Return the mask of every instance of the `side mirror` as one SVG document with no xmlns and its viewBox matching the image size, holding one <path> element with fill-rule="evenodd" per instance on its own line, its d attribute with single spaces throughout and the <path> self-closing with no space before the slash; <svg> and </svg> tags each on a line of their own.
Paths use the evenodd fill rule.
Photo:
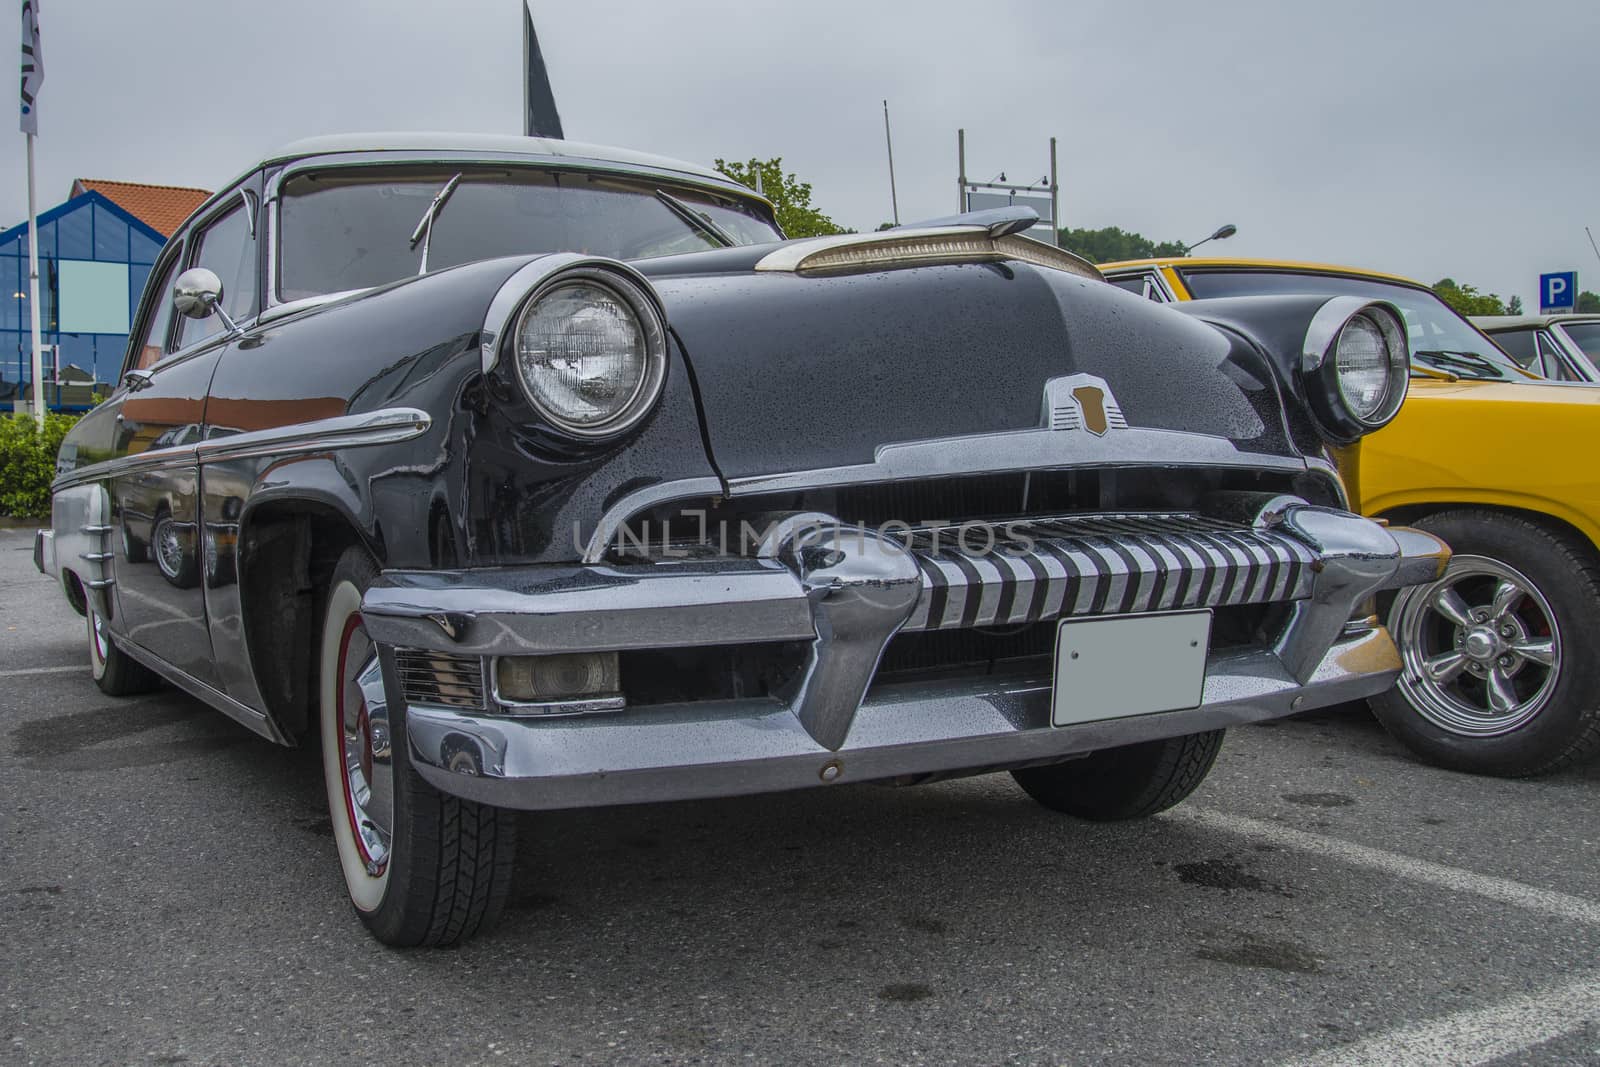
<svg viewBox="0 0 1600 1067">
<path fill-rule="evenodd" d="M 201 267 L 194 267 L 183 272 L 176 280 L 173 292 L 173 307 L 181 314 L 190 318 L 201 319 L 209 317 L 220 306 L 223 290 L 221 279 L 212 271 Z"/>
</svg>

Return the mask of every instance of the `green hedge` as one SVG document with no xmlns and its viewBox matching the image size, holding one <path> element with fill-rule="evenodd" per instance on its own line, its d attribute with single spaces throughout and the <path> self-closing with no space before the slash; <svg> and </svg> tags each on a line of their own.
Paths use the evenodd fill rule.
<svg viewBox="0 0 1600 1067">
<path fill-rule="evenodd" d="M 0 515 L 21 518 L 48 518 L 50 514 L 50 485 L 55 475 L 57 454 L 64 436 L 77 420 L 77 416 L 51 413 L 46 415 L 43 429 L 39 429 L 31 415 L 0 416 Z"/>
</svg>

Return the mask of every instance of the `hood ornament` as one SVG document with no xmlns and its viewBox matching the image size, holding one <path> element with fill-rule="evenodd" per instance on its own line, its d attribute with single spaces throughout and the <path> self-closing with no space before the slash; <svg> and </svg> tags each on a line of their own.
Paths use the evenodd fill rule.
<svg viewBox="0 0 1600 1067">
<path fill-rule="evenodd" d="M 1056 431 L 1084 430 L 1096 436 L 1105 436 L 1111 429 L 1126 429 L 1128 424 L 1106 381 L 1094 375 L 1078 374 L 1049 380 L 1045 386 L 1042 422 L 1050 429 Z"/>
</svg>

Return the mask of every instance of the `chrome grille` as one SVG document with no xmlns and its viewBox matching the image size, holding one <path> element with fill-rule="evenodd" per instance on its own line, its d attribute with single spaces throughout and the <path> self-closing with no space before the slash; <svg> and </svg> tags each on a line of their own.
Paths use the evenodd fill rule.
<svg viewBox="0 0 1600 1067">
<path fill-rule="evenodd" d="M 1289 536 L 1183 513 L 1161 514 L 1087 515 L 993 525 L 971 524 L 914 530 L 904 539 L 921 566 L 923 593 L 904 630 L 934 630 L 1022 624 L 1044 619 L 1270 603 L 1301 599 L 1309 596 L 1316 557 L 1308 547 Z"/>
<path fill-rule="evenodd" d="M 407 703 L 439 705 L 468 708 L 484 708 L 483 666 L 480 657 L 413 649 L 396 649 L 395 654 L 396 667 Z"/>
</svg>

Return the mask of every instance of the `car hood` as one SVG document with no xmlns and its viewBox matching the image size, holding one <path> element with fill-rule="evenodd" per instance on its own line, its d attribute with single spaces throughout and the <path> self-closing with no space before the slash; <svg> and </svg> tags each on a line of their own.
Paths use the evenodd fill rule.
<svg viewBox="0 0 1600 1067">
<path fill-rule="evenodd" d="M 937 265 L 824 277 L 750 269 L 743 260 L 731 271 L 725 259 L 696 274 L 682 261 L 638 265 L 653 280 L 694 375 L 714 461 L 727 478 L 753 477 L 870 462 L 882 445 L 1035 428 L 1043 424 L 1045 383 L 1082 372 L 1103 378 L 1130 426 L 1223 436 L 1246 452 L 1294 454 L 1285 431 L 1278 380 L 1258 351 L 1242 339 L 1097 281 L 1022 263 Z M 1069 462 L 1075 435 L 1062 434 L 1063 462 Z"/>
</svg>

